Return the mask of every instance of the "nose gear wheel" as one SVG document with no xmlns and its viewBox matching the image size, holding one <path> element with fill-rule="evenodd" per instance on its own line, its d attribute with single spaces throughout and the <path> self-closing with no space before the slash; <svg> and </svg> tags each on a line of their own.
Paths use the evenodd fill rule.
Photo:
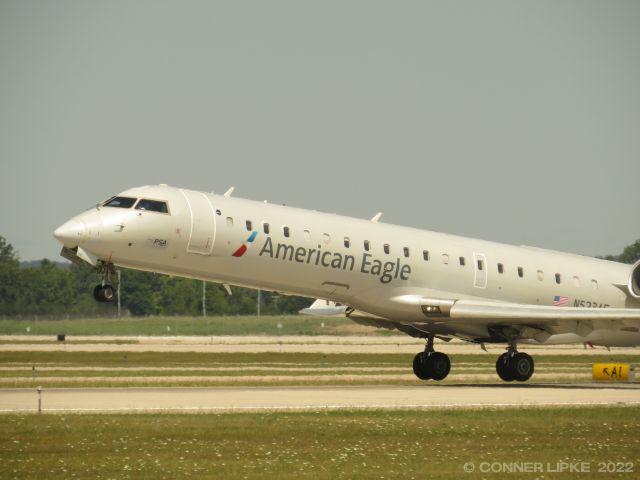
<svg viewBox="0 0 640 480">
<path fill-rule="evenodd" d="M 103 262 L 97 266 L 97 271 L 103 275 L 103 279 L 101 283 L 95 286 L 93 293 L 95 301 L 105 303 L 109 303 L 114 301 L 116 297 L 114 286 L 111 284 L 113 276 L 117 279 L 115 267 L 112 263 Z"/>
</svg>

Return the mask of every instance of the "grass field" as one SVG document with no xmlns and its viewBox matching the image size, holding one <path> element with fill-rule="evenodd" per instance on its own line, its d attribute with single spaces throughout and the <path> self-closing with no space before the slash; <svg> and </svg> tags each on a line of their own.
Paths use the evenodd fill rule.
<svg viewBox="0 0 640 480">
<path fill-rule="evenodd" d="M 0 320 L 0 335 L 55 335 L 59 334 L 74 335 L 134 335 L 155 336 L 178 335 L 347 335 L 355 334 L 362 335 L 390 335 L 392 331 L 358 325 L 347 318 L 331 317 L 314 317 L 303 315 L 282 316 L 190 317 L 129 317 L 120 319 L 112 318 L 56 320 L 16 319 L 8 319 Z"/>
<path fill-rule="evenodd" d="M 0 352 L 0 387 L 42 387 L 189 386 L 314 385 L 421 384 L 414 376 L 411 367 L 413 354 L 381 354 L 249 353 L 151 352 L 92 352 L 30 351 L 26 352 Z M 536 373 L 531 382 L 590 382 L 591 363 L 606 361 L 640 363 L 640 355 L 631 356 L 611 355 L 585 355 L 578 356 L 569 355 L 540 355 L 536 357 Z M 494 369 L 495 357 L 490 354 L 461 354 L 452 356 L 453 367 L 450 376 L 443 383 L 474 383 L 481 382 L 500 383 Z"/>
<path fill-rule="evenodd" d="M 640 416 L 637 408 L 612 407 L 608 408 L 575 408 L 432 411 L 384 411 L 236 414 L 24 415 L 0 415 L 0 478 L 94 479 L 131 478 L 173 479 L 178 478 L 400 478 L 404 479 L 443 478 L 461 479 L 528 478 L 638 478 L 640 466 Z M 491 473 L 499 465 L 527 462 L 539 463 L 544 472 L 536 474 Z M 557 474 L 547 473 L 564 463 L 587 462 L 590 472 Z M 618 466 L 627 473 L 598 473 L 600 461 L 607 468 Z M 474 473 L 466 473 L 464 465 L 473 462 Z"/>
</svg>

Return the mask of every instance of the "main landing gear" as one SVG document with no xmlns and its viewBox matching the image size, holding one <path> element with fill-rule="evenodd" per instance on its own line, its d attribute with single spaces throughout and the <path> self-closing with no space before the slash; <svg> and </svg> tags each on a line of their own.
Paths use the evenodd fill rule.
<svg viewBox="0 0 640 480">
<path fill-rule="evenodd" d="M 496 366 L 496 371 L 498 375 L 502 380 L 507 382 L 514 381 L 524 382 L 530 379 L 534 372 L 534 362 L 531 356 L 525 353 L 517 351 L 516 343 L 512 342 L 504 353 L 497 359 Z M 447 377 L 450 371 L 450 359 L 446 354 L 434 351 L 434 340 L 432 335 L 427 340 L 425 351 L 417 354 L 414 358 L 413 363 L 413 370 L 416 376 L 422 380 L 429 380 L 431 379 L 439 381 Z"/>
<path fill-rule="evenodd" d="M 431 379 L 439 381 L 447 377 L 450 371 L 450 359 L 445 353 L 434 351 L 433 343 L 433 336 L 429 336 L 425 351 L 417 354 L 414 358 L 413 363 L 413 369 L 416 376 L 422 380 L 427 380 Z"/>
<path fill-rule="evenodd" d="M 497 360 L 496 365 L 496 371 L 499 377 L 505 381 L 518 381 L 523 382 L 531 378 L 534 372 L 534 362 L 531 356 L 525 353 L 517 351 L 515 343 L 511 343 L 506 352 L 501 355 Z"/>
<path fill-rule="evenodd" d="M 106 303 L 114 301 L 116 296 L 115 294 L 115 290 L 112 284 L 112 278 L 117 276 L 115 266 L 111 263 L 101 263 L 98 267 L 98 272 L 103 275 L 103 279 L 101 283 L 95 286 L 93 293 L 95 301 Z"/>
</svg>

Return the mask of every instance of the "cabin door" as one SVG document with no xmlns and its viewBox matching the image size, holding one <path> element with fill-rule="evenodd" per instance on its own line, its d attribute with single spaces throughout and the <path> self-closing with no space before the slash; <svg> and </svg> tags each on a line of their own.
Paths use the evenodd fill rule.
<svg viewBox="0 0 640 480">
<path fill-rule="evenodd" d="M 485 255 L 481 253 L 473 253 L 474 261 L 474 287 L 484 289 L 487 285 L 487 264 Z"/>
<path fill-rule="evenodd" d="M 189 241 L 187 247 L 187 252 L 190 253 L 204 255 L 210 255 L 214 244 L 216 231 L 215 218 L 215 211 L 208 196 L 201 192 L 186 190 L 181 190 L 189 208 L 191 221 L 190 226 Z"/>
</svg>

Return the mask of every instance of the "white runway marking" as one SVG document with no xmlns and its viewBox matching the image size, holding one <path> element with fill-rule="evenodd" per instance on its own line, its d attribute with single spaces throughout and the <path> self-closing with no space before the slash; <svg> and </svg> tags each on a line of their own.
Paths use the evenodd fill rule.
<svg viewBox="0 0 640 480">
<path fill-rule="evenodd" d="M 640 388 L 635 385 L 604 386 L 596 385 L 546 385 L 534 384 L 510 385 L 434 385 L 415 387 L 409 386 L 312 387 L 162 388 L 109 388 L 45 389 L 42 393 L 43 412 L 159 412 L 218 412 L 365 409 L 490 408 L 504 407 L 537 406 L 640 405 Z M 37 411 L 37 393 L 35 389 L 2 389 L 0 393 L 0 412 L 24 413 Z"/>
</svg>

